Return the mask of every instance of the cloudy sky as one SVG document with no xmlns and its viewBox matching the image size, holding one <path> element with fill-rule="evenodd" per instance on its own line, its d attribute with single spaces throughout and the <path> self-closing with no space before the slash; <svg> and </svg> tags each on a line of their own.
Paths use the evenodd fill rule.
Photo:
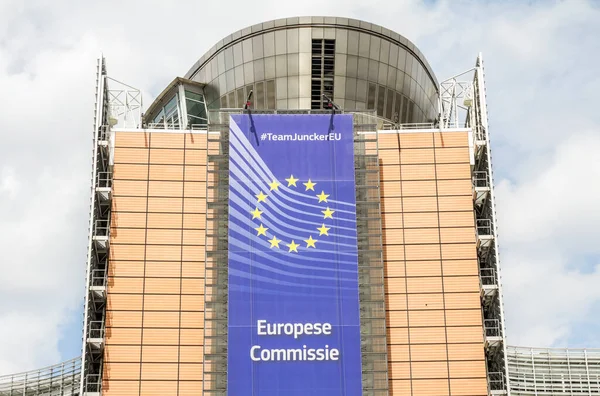
<svg viewBox="0 0 600 396">
<path fill-rule="evenodd" d="M 440 81 L 473 66 L 478 51 L 484 53 L 496 188 L 508 341 L 511 345 L 577 347 L 600 347 L 600 208 L 600 128 L 598 63 L 600 59 L 600 2 L 589 0 L 552 1 L 380 0 L 306 0 L 299 2 L 230 0 L 225 2 L 185 1 L 136 1 L 0 0 L 0 375 L 44 366 L 77 356 L 80 351 L 91 162 L 91 143 L 96 59 L 102 51 L 107 59 L 109 75 L 143 90 L 146 105 L 176 76 L 181 76 L 212 45 L 231 32 L 265 20 L 298 15 L 328 15 L 358 18 L 385 26 L 406 36 L 424 52 Z"/>
</svg>

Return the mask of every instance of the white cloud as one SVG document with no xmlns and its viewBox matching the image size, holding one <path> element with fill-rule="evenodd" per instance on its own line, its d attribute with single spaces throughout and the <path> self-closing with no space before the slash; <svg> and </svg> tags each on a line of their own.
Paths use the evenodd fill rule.
<svg viewBox="0 0 600 396">
<path fill-rule="evenodd" d="M 107 57 L 109 75 L 144 90 L 146 105 L 173 77 L 183 75 L 202 54 L 225 35 L 252 24 L 279 17 L 322 14 L 354 17 L 383 25 L 408 37 L 425 53 L 440 80 L 472 66 L 477 52 L 484 52 L 496 176 L 508 333 L 511 343 L 544 345 L 573 343 L 574 326 L 587 316 L 598 318 L 598 266 L 584 269 L 577 260 L 584 253 L 593 260 L 600 253 L 593 243 L 600 235 L 597 228 L 599 212 L 593 208 L 598 196 L 598 162 L 600 113 L 595 109 L 600 83 L 595 66 L 599 59 L 599 8 L 590 1 L 522 2 L 437 1 L 428 5 L 417 1 L 321 1 L 286 3 L 272 0 L 248 2 L 236 1 L 206 4 L 198 1 L 181 1 L 176 4 L 164 1 L 126 2 L 113 0 L 97 3 L 57 0 L 52 2 L 8 0 L 0 2 L 0 251 L 0 309 L 0 339 L 11 341 L 0 343 L 0 373 L 29 369 L 72 357 L 61 355 L 57 344 L 64 327 L 81 308 L 86 251 L 95 61 L 101 50 Z M 72 340 L 76 348 L 81 340 Z"/>
</svg>

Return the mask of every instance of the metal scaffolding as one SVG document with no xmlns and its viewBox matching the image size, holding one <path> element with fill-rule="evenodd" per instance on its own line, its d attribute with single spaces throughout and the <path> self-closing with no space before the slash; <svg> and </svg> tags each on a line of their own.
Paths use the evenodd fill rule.
<svg viewBox="0 0 600 396">
<path fill-rule="evenodd" d="M 0 376 L 0 396 L 75 396 L 79 395 L 81 364 L 81 360 L 79 357 L 51 366 L 36 370 L 9 375 Z"/>
</svg>

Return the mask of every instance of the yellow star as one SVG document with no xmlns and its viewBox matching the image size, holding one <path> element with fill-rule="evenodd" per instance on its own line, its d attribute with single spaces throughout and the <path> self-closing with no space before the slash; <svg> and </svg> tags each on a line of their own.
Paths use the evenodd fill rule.
<svg viewBox="0 0 600 396">
<path fill-rule="evenodd" d="M 266 232 L 268 229 L 269 228 L 265 228 L 261 223 L 260 227 L 254 229 L 258 232 L 257 236 L 263 235 L 267 237 Z"/>
<path fill-rule="evenodd" d="M 323 215 L 324 213 L 324 219 L 329 218 L 333 219 L 332 214 L 336 212 L 332 210 L 328 207 L 327 206 L 326 210 L 322 211 Z"/>
<path fill-rule="evenodd" d="M 258 203 L 265 201 L 267 197 L 267 195 L 266 195 L 261 191 L 260 193 L 256 195 L 257 199 L 258 199 Z"/>
<path fill-rule="evenodd" d="M 297 249 L 297 247 L 301 245 L 297 244 L 292 240 L 290 244 L 288 244 L 289 250 L 289 252 L 298 252 Z"/>
<path fill-rule="evenodd" d="M 290 178 L 285 179 L 288 183 L 288 187 L 292 186 L 296 187 L 296 183 L 299 179 L 293 177 L 295 176 L 291 175 Z"/>
<path fill-rule="evenodd" d="M 324 201 L 325 202 L 327 203 L 327 199 L 330 195 L 325 194 L 323 190 L 321 193 L 322 194 L 317 195 L 317 198 L 319 198 L 319 203 Z"/>
<path fill-rule="evenodd" d="M 315 243 L 318 241 L 311 238 L 313 237 L 311 236 L 310 235 L 308 240 L 305 240 L 303 241 L 307 243 L 307 248 L 311 247 L 316 248 Z"/>
<path fill-rule="evenodd" d="M 318 183 L 313 183 L 310 179 L 305 183 L 301 183 L 306 186 L 306 190 L 305 191 L 311 190 L 314 191 L 314 186 Z"/>
<path fill-rule="evenodd" d="M 279 243 L 282 242 L 275 237 L 277 236 L 273 236 L 273 238 L 267 242 L 270 242 L 271 246 L 269 247 L 273 248 L 274 247 L 279 248 Z"/>
<path fill-rule="evenodd" d="M 273 190 L 278 190 L 278 188 L 280 184 L 277 180 L 272 181 L 274 182 L 269 183 L 270 188 L 271 192 Z"/>
<path fill-rule="evenodd" d="M 328 230 L 331 228 L 326 227 L 323 223 L 322 226 L 316 229 L 320 231 L 320 232 L 319 236 L 324 235 L 328 236 Z"/>
<path fill-rule="evenodd" d="M 259 218 L 260 218 L 260 217 L 263 212 L 261 211 L 257 208 L 255 210 L 250 212 L 253 216 L 252 219 Z"/>
</svg>

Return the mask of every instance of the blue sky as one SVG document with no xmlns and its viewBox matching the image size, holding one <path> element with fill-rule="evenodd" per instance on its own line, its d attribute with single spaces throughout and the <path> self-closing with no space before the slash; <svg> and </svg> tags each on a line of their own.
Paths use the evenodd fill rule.
<svg viewBox="0 0 600 396">
<path fill-rule="evenodd" d="M 507 333 L 510 345 L 600 347 L 600 236 L 597 203 L 600 192 L 600 113 L 597 109 L 600 81 L 596 73 L 600 55 L 600 11 L 596 2 L 582 0 L 562 1 L 381 1 L 303 1 L 288 4 L 273 0 L 248 2 L 235 1 L 211 3 L 210 10 L 197 1 L 183 0 L 176 5 L 162 1 L 107 1 L 97 3 L 56 0 L 52 2 L 7 0 L 0 2 L 0 117 L 0 264 L 0 340 L 0 374 L 52 364 L 78 355 L 80 348 L 88 215 L 95 62 L 101 50 L 107 58 L 109 75 L 143 90 L 146 105 L 176 76 L 182 76 L 202 54 L 225 35 L 249 25 L 274 18 L 301 15 L 336 15 L 368 20 L 401 33 L 422 49 L 440 81 L 473 66 L 478 52 L 483 52 L 486 70 L 487 93 L 495 175 Z"/>
</svg>

